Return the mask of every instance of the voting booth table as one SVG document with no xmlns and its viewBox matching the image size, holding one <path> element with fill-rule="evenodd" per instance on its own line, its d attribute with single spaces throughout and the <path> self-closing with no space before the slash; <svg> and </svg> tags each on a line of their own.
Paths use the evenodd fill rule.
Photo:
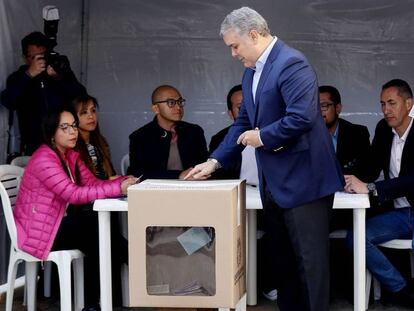
<svg viewBox="0 0 414 311">
<path fill-rule="evenodd" d="M 245 299 L 246 287 L 246 260 L 245 239 L 246 235 L 245 206 L 245 183 L 239 180 L 217 181 L 147 180 L 128 189 L 129 264 L 130 306 L 155 307 L 224 308 L 235 308 L 241 299 Z"/>
</svg>

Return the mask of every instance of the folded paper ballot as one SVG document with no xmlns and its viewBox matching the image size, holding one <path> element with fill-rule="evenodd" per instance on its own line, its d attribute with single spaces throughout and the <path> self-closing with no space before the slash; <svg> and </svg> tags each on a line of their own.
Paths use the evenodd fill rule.
<svg viewBox="0 0 414 311">
<path fill-rule="evenodd" d="M 177 239 L 188 255 L 192 254 L 196 251 L 208 244 L 211 240 L 211 239 L 208 233 L 201 227 L 192 227 L 192 228 L 188 230 L 182 234 L 177 237 Z"/>
<path fill-rule="evenodd" d="M 352 194 L 344 192 L 336 192 L 334 198 L 333 209 L 346 209 L 365 208 L 369 208 L 370 206 L 369 198 L 368 194 Z"/>
</svg>

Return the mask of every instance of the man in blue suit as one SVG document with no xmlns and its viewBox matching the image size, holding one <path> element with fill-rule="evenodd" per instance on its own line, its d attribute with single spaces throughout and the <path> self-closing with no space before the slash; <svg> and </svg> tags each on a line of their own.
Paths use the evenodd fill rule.
<svg viewBox="0 0 414 311">
<path fill-rule="evenodd" d="M 230 166 L 234 158 L 247 145 L 253 146 L 256 150 L 261 196 L 264 202 L 266 217 L 271 220 L 278 257 L 275 263 L 278 273 L 277 277 L 279 294 L 278 303 L 280 310 L 323 311 L 329 310 L 329 215 L 335 191 L 343 189 L 343 177 L 327 130 L 321 115 L 319 104 L 317 78 L 311 66 L 302 54 L 271 35 L 266 22 L 262 16 L 250 8 L 243 7 L 228 14 L 221 25 L 221 34 L 226 45 L 231 48 L 232 56 L 238 58 L 246 68 L 242 81 L 243 101 L 239 115 L 231 127 L 224 140 L 208 161 L 198 165 L 188 174 L 186 178 L 207 179 L 217 168 Z"/>
</svg>

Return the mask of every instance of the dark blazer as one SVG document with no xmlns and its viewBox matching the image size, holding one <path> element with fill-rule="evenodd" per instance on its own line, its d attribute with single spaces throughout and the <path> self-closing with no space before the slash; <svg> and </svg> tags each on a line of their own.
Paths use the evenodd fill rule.
<svg viewBox="0 0 414 311">
<path fill-rule="evenodd" d="M 351 123 L 343 119 L 339 118 L 339 122 L 336 155 L 341 166 L 344 175 L 345 174 L 354 175 L 363 180 L 367 180 L 367 164 L 370 147 L 369 131 L 366 126 Z M 351 228 L 353 223 L 353 215 L 352 210 L 342 209 L 337 209 L 332 211 L 330 226 L 330 230 L 345 229 Z"/>
<path fill-rule="evenodd" d="M 134 132 L 129 136 L 130 140 L 129 155 L 130 153 L 130 166 L 127 173 L 138 177 L 144 173 L 143 179 L 151 178 L 164 179 L 174 179 L 178 178 L 181 171 L 175 170 L 167 170 L 168 159 L 169 155 L 171 137 L 171 132 L 165 130 L 158 125 L 156 118 L 154 120 Z M 207 160 L 208 154 L 206 142 L 203 130 L 200 126 L 182 121 L 178 121 L 176 126 L 176 130 L 178 137 L 177 144 L 184 170 Z"/>
<path fill-rule="evenodd" d="M 367 127 L 360 125 L 351 123 L 343 119 L 339 118 L 339 124 L 337 144 L 336 154 L 342 168 L 343 173 L 349 175 L 354 175 L 363 180 L 367 179 L 366 164 L 370 146 L 369 132 Z"/>
<path fill-rule="evenodd" d="M 305 57 L 298 51 L 289 47 L 279 38 L 271 51 L 262 72 L 258 85 L 254 103 L 252 93 L 253 69 L 246 69 L 242 79 L 243 100 L 238 117 L 233 124 L 223 142 L 212 155 L 226 168 L 230 165 L 235 155 L 241 152 L 243 147 L 236 144 L 237 139 L 243 131 L 259 128 L 261 139 L 264 146 L 256 149 L 256 154 L 262 198 L 264 194 L 264 179 L 275 202 L 282 208 L 290 208 L 309 203 L 343 189 L 343 176 L 332 145 L 331 139 L 322 118 L 319 106 L 318 85 L 315 73 Z"/>
<path fill-rule="evenodd" d="M 226 168 L 222 168 L 218 170 L 212 174 L 211 179 L 239 179 L 240 175 L 241 166 L 242 158 L 240 153 L 235 158 L 230 166 Z M 209 146 L 209 150 L 210 154 L 215 151 L 224 139 L 227 134 L 230 126 L 223 129 L 214 135 L 212 137 Z"/>
<path fill-rule="evenodd" d="M 406 197 L 412 207 L 414 207 L 414 150 L 414 125 L 410 130 L 405 143 L 402 155 L 400 172 L 398 178 L 389 179 L 389 167 L 393 137 L 394 135 L 391 128 L 383 118 L 377 125 L 374 138 L 372 143 L 370 167 L 371 169 L 371 180 L 375 180 L 379 175 L 382 169 L 384 172 L 384 180 L 382 181 L 375 182 L 378 194 L 378 203 L 383 204 L 399 197 Z"/>
</svg>

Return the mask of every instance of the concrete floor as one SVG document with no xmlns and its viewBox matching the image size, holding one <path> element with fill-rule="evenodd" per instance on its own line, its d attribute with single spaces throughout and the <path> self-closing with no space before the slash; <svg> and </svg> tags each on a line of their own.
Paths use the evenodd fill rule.
<svg viewBox="0 0 414 311">
<path fill-rule="evenodd" d="M 268 301 L 264 298 L 259 297 L 259 300 L 257 305 L 253 307 L 249 306 L 247 307 L 247 311 L 280 311 L 276 303 Z M 38 299 L 37 310 L 57 311 L 60 310 L 59 305 L 59 300 L 51 298 L 52 299 Z M 331 302 L 330 310 L 335 311 L 353 311 L 353 305 L 344 299 L 337 299 Z M 394 306 L 386 306 L 381 304 L 380 302 L 370 304 L 369 310 L 388 311 L 406 311 L 411 309 L 407 309 Z M 26 307 L 22 306 L 23 289 L 16 289 L 14 297 L 13 311 L 21 311 L 26 310 Z M 115 311 L 127 310 L 134 311 L 134 310 L 141 311 L 162 311 L 160 309 L 154 308 L 114 308 Z M 0 310 L 5 310 L 5 295 L 0 298 Z M 167 308 L 163 308 L 162 310 L 165 311 Z M 174 309 L 176 311 L 179 309 Z"/>
</svg>

